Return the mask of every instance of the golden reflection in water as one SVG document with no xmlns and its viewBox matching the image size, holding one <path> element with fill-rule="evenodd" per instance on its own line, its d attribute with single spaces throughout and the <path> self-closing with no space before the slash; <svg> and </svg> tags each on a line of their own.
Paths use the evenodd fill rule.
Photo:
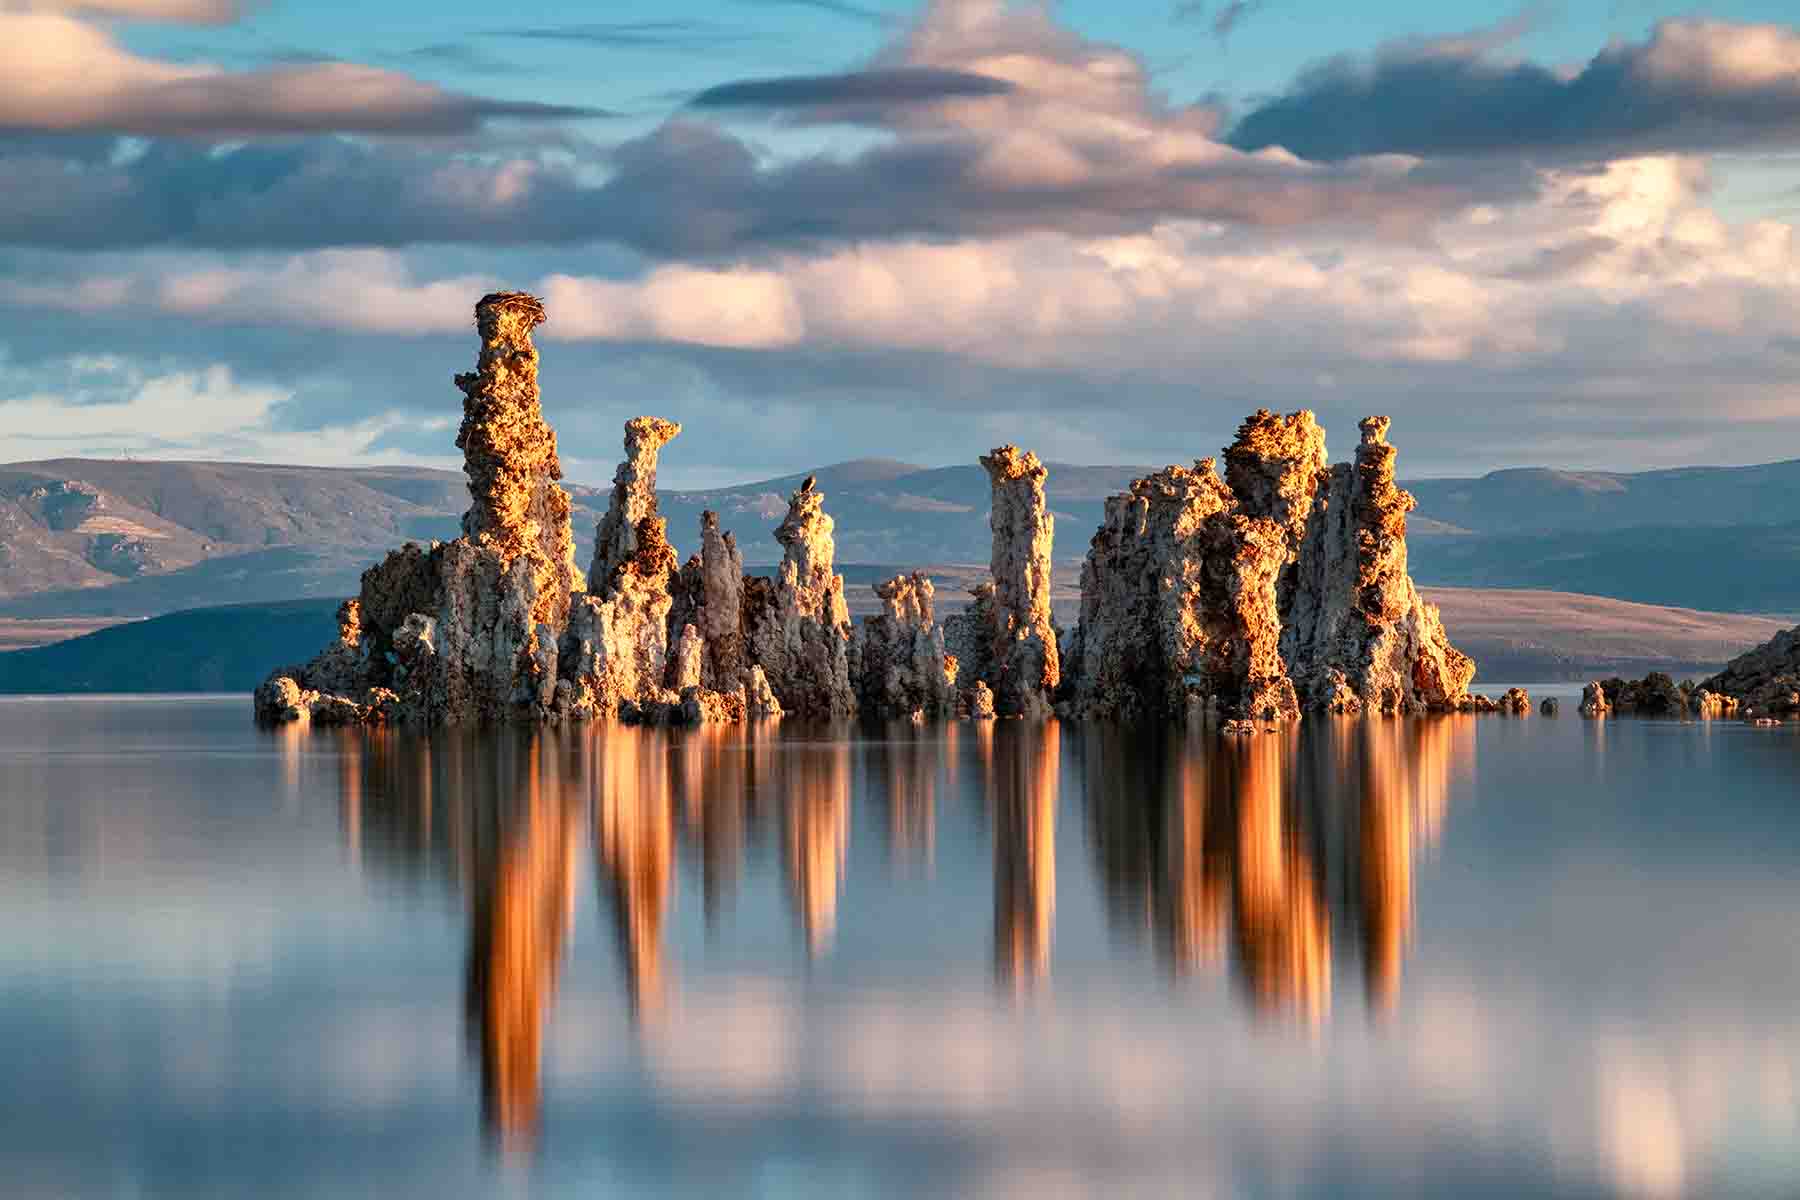
<svg viewBox="0 0 1800 1200">
<path fill-rule="evenodd" d="M 543 1028 L 554 995 L 564 945 L 573 913 L 576 858 L 580 846 L 582 806 L 563 786 L 559 759 L 543 744 L 510 737 L 501 739 L 493 768 L 499 790 L 495 812 L 511 808 L 481 844 L 474 876 L 467 999 L 471 1020 L 478 1028 L 485 1108 L 490 1126 L 510 1148 L 534 1141 L 538 1117 Z"/>
<path fill-rule="evenodd" d="M 936 794 L 939 773 L 946 759 L 947 739 L 954 738 L 956 725 L 924 729 L 909 721 L 890 722 L 869 746 L 868 778 L 880 780 L 878 788 L 887 804 L 888 859 L 897 872 L 918 865 L 929 874 L 935 855 L 936 823 Z"/>
<path fill-rule="evenodd" d="M 423 739 L 377 729 L 336 738 L 343 845 L 356 861 L 446 878 L 467 898 L 470 926 L 464 1003 L 470 1044 L 480 1060 L 486 1121 L 504 1145 L 530 1144 L 537 1126 L 543 1037 L 570 931 L 582 838 L 592 836 L 598 896 L 609 914 L 633 1018 L 652 1023 L 664 1012 L 671 987 L 665 949 L 679 846 L 700 864 L 709 921 L 766 835 L 777 836 L 793 914 L 810 954 L 822 954 L 832 940 L 847 859 L 854 757 L 863 757 L 870 792 L 886 787 L 890 852 L 896 861 L 932 852 L 940 778 L 971 747 L 992 837 L 994 978 L 1018 995 L 1049 975 L 1056 906 L 1056 815 L 1065 733 L 1058 723 L 998 722 L 929 731 L 897 727 L 876 743 L 764 730 L 657 731 L 619 727 L 574 734 L 516 731 Z M 1246 738 L 1088 726 L 1067 736 L 1082 771 L 1092 848 L 1114 925 L 1150 937 L 1173 972 L 1228 968 L 1254 1009 L 1317 1025 L 1330 1009 L 1333 947 L 1359 955 L 1370 1011 L 1389 1012 L 1396 1004 L 1413 927 L 1414 863 L 1441 829 L 1452 770 L 1473 753 L 1472 722 L 1343 720 Z M 293 771 L 305 750 L 298 742 L 282 750 Z"/>
<path fill-rule="evenodd" d="M 1229 945 L 1235 975 L 1254 1008 L 1317 1025 L 1330 1009 L 1333 926 L 1355 931 L 1371 1011 L 1388 1012 L 1396 1001 L 1413 919 L 1412 874 L 1417 855 L 1439 836 L 1453 765 L 1473 752 L 1471 722 L 1346 720 L 1228 740 L 1198 731 L 1155 739 L 1098 726 L 1084 731 L 1083 755 L 1092 837 L 1114 924 L 1128 931 L 1148 931 L 1175 972 L 1222 965 Z"/>
<path fill-rule="evenodd" d="M 781 758 L 784 806 L 783 846 L 790 893 L 810 956 L 818 956 L 830 943 L 834 932 L 839 891 L 848 847 L 850 808 L 849 742 L 840 740 L 789 744 Z"/>
<path fill-rule="evenodd" d="M 754 729 L 742 731 L 727 726 L 711 725 L 685 732 L 673 749 L 674 794 L 680 809 L 682 838 L 700 860 L 704 908 L 709 927 L 715 927 L 725 898 L 735 892 L 743 858 L 758 819 L 758 758 L 751 752 L 768 733 Z"/>
<path fill-rule="evenodd" d="M 659 1017 L 666 997 L 663 926 L 671 901 L 674 875 L 675 815 L 669 768 L 668 740 L 657 731 L 631 727 L 610 728 L 593 744 L 599 778 L 594 815 L 599 884 L 609 901 L 632 1009 L 642 1020 Z"/>
<path fill-rule="evenodd" d="M 1059 723 L 1008 722 L 984 747 L 992 756 L 991 782 L 994 858 L 994 953 L 997 978 L 1021 990 L 1045 976 L 1049 967 L 1055 912 L 1055 830 L 1061 739 Z"/>
<path fill-rule="evenodd" d="M 1284 794 L 1293 748 L 1293 736 L 1285 732 L 1226 741 L 1219 756 L 1233 780 L 1237 812 L 1233 934 L 1243 981 L 1257 1009 L 1290 1011 L 1309 1023 L 1318 1024 L 1330 1006 L 1330 923 L 1322 891 L 1325 882 Z"/>
</svg>

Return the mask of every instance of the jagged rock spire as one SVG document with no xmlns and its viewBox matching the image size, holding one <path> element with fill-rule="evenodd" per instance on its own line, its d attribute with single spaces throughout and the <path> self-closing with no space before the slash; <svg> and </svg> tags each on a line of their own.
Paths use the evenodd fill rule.
<svg viewBox="0 0 1800 1200">
<path fill-rule="evenodd" d="M 562 476 L 554 432 L 543 418 L 538 386 L 538 358 L 531 331 L 546 320 L 541 302 L 524 292 L 498 292 L 483 297 L 474 309 L 481 344 L 476 371 L 456 376 L 455 383 L 464 394 L 464 416 L 455 444 L 465 453 L 464 467 L 472 502 L 461 523 L 466 537 L 497 552 L 506 567 L 517 557 L 527 557 L 536 592 L 531 614 L 533 621 L 559 626 L 566 618 L 570 595 L 578 578 L 570 522 L 571 500 L 557 482 Z"/>
<path fill-rule="evenodd" d="M 1319 710 L 1395 712 L 1452 707 L 1465 695 L 1475 669 L 1473 661 L 1450 645 L 1436 608 L 1420 598 L 1407 569 L 1406 516 L 1417 502 L 1395 483 L 1396 449 L 1386 441 L 1389 418 L 1375 415 L 1360 422 L 1361 438 L 1354 463 L 1333 466 L 1328 488 L 1322 493 L 1282 599 L 1282 651 L 1305 706 Z"/>
<path fill-rule="evenodd" d="M 616 472 L 608 510 L 597 526 L 595 551 L 589 574 L 589 590 L 597 595 L 607 594 L 614 572 L 639 554 L 640 528 L 646 520 L 659 521 L 656 489 L 658 460 L 661 448 L 681 433 L 680 424 L 655 417 L 639 416 L 624 423 L 624 458 Z"/>
<path fill-rule="evenodd" d="M 1008 444 L 979 459 L 990 478 L 992 500 L 990 523 L 992 534 L 991 573 L 994 585 L 995 617 L 993 663 L 997 704 L 1003 714 L 1041 716 L 1050 712 L 1049 699 L 1060 683 L 1060 658 L 1051 612 L 1051 559 L 1055 522 L 1047 507 L 1044 490 L 1047 472 L 1035 454 Z"/>
</svg>

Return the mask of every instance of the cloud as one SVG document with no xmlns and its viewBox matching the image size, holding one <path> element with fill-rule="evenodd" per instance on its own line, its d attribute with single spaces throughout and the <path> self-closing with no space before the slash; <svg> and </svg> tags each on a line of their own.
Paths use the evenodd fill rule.
<svg viewBox="0 0 1800 1200">
<path fill-rule="evenodd" d="M 1336 57 L 1306 71 L 1286 93 L 1247 113 L 1229 134 L 1230 143 L 1247 151 L 1278 146 L 1308 159 L 1328 161 L 1381 152 L 1426 155 L 1528 154 L 1605 157 L 1654 151 L 1695 151 L 1800 144 L 1800 32 L 1785 26 L 1674 19 L 1660 23 L 1644 42 L 1615 42 L 1574 73 L 1493 57 L 1497 39 L 1472 38 L 1389 46 L 1369 60 Z"/>
<path fill-rule="evenodd" d="M 0 15 L 11 13 L 56 13 L 108 17 L 155 22 L 210 25 L 235 22 L 247 6 L 242 0 L 0 0 Z"/>
<path fill-rule="evenodd" d="M 755 250 L 873 239 L 1006 236 L 1038 230 L 1090 235 L 1141 231 L 1171 219 L 1201 219 L 1275 228 L 1321 223 L 1404 238 L 1429 218 L 1468 203 L 1522 194 L 1526 174 L 1443 172 L 1401 157 L 1325 166 L 1276 150 L 1246 153 L 1217 141 L 1218 112 L 1205 105 L 1170 106 L 1157 96 L 1138 57 L 1059 27 L 1044 11 L 976 0 L 938 0 L 861 70 L 840 76 L 729 86 L 715 101 L 788 98 L 796 121 L 854 121 L 877 134 L 852 151 L 774 153 L 688 114 L 601 154 L 522 154 L 469 145 L 453 157 L 419 145 L 334 139 L 215 148 L 154 143 L 67 162 L 41 139 L 0 148 L 0 242 L 73 247 L 156 245 L 290 247 L 424 243 L 566 244 L 605 239 L 662 257 L 724 257 Z M 206 119 L 267 127 L 359 119 L 363 124 L 464 125 L 509 109 L 438 92 L 404 77 L 370 72 L 367 93 L 410 101 L 329 111 L 353 93 L 326 83 L 353 82 L 364 69 L 338 64 L 290 72 L 294 103 L 260 87 L 273 73 L 174 80 L 169 86 L 230 94 L 236 79 L 253 92 Z M 69 124 L 71 108 L 22 89 L 13 102 Z M 88 100 L 102 71 L 58 76 Z M 188 129 L 203 123 L 190 109 L 160 119 Z M 96 99 L 90 122 L 122 119 Z M 148 124 L 157 108 L 136 102 L 129 111 Z M 648 37 L 685 22 L 652 22 Z"/>
<path fill-rule="evenodd" d="M 708 22 L 682 19 L 621 22 L 596 22 L 542 26 L 523 26 L 485 30 L 480 36 L 538 41 L 566 42 L 616 49 L 634 49 L 688 51 L 723 48 L 764 40 L 767 33 Z"/>
<path fill-rule="evenodd" d="M 1260 7 L 1260 0 L 1228 0 L 1215 14 L 1211 23 L 1212 33 L 1222 41 L 1226 40 L 1246 18 Z"/>
<path fill-rule="evenodd" d="M 740 2 L 770 7 L 783 7 L 804 8 L 867 24 L 886 25 L 891 19 L 890 15 L 878 9 L 844 0 L 740 0 Z"/>
<path fill-rule="evenodd" d="M 324 131 L 375 133 L 451 133 L 472 130 L 490 118 L 556 119 L 597 114 L 584 110 L 541 104 L 491 100 L 451 92 L 404 75 L 357 64 L 334 62 L 237 72 L 139 57 L 119 46 L 104 29 L 62 16 L 42 13 L 0 13 L 0 129 L 27 131 L 97 131 L 141 135 L 236 136 Z"/>
<path fill-rule="evenodd" d="M 868 104 L 902 104 L 931 102 L 954 98 L 1002 95 L 1012 90 L 1012 85 L 1005 81 L 967 72 L 926 67 L 903 67 L 814 76 L 791 76 L 731 82 L 706 89 L 690 101 L 693 108 L 765 107 L 782 108 Z"/>
<path fill-rule="evenodd" d="M 1169 438 L 1213 449 L 1211 428 L 1258 406 L 1309 407 L 1338 422 L 1385 410 L 1404 428 L 1408 471 L 1551 461 L 1574 466 L 1757 460 L 1800 451 L 1793 420 L 1800 415 L 1800 242 L 1786 223 L 1726 223 L 1707 207 L 1708 174 L 1694 159 L 1654 158 L 1547 174 L 1535 200 L 1443 216 L 1406 241 L 1381 242 L 1181 220 L 1126 234 L 1029 233 L 952 241 L 914 238 L 752 253 L 710 265 L 619 260 L 600 275 L 541 254 L 528 274 L 515 254 L 469 254 L 447 266 L 443 249 L 240 255 L 178 251 L 97 256 L 24 253 L 0 263 L 0 302 L 14 312 L 15 354 L 26 341 L 124 353 L 171 338 L 201 347 L 243 347 L 242 376 L 294 383 L 317 373 L 320 355 L 359 384 L 341 384 L 350 416 L 369 394 L 438 397 L 442 373 L 459 364 L 473 298 L 497 286 L 525 286 L 547 296 L 546 371 L 579 380 L 653 360 L 630 394 L 706 396 L 694 413 L 779 393 L 801 423 L 847 453 L 868 451 L 867 432 L 902 404 L 967 420 L 978 410 L 999 434 L 1020 421 L 1054 429 L 1058 452 L 1080 461 L 1136 461 L 1163 454 Z M 414 344 L 424 384 L 373 377 L 383 338 Z M 948 426 L 913 436 L 907 453 L 930 462 L 952 457 L 967 428 Z M 716 445 L 720 464 L 742 453 L 780 460 L 766 430 Z M 610 412 L 592 435 L 602 448 L 613 441 Z"/>
</svg>

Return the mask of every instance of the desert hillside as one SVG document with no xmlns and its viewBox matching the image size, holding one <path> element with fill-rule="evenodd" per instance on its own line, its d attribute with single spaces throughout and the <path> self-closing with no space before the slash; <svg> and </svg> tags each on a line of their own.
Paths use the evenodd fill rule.
<svg viewBox="0 0 1800 1200">
<path fill-rule="evenodd" d="M 0 618 L 136 618 L 228 602 L 264 602 L 352 594 L 362 569 L 403 541 L 455 537 L 468 498 L 461 473 L 413 468 L 324 469 L 258 464 L 65 459 L 0 466 Z M 1421 501 L 1410 521 L 1412 574 L 1424 585 L 1557 590 L 1719 611 L 1776 613 L 1800 611 L 1800 461 L 1741 468 L 1702 468 L 1629 474 L 1529 470 L 1407 483 Z M 885 459 L 864 459 L 817 469 L 842 563 L 978 563 L 989 556 L 988 480 L 978 465 L 931 468 Z M 780 554 L 771 532 L 803 473 L 707 490 L 662 489 L 661 503 L 673 542 L 684 554 L 695 549 L 700 512 L 716 510 L 752 565 L 770 565 Z M 1107 496 L 1125 488 L 1145 467 L 1051 464 L 1046 496 L 1058 521 L 1057 562 L 1079 564 Z M 578 559 L 585 564 L 608 490 L 603 482 L 571 485 Z"/>
</svg>

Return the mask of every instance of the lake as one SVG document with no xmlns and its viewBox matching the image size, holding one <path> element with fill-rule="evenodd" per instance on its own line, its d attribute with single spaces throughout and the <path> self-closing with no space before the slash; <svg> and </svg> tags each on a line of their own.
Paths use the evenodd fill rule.
<svg viewBox="0 0 1800 1200">
<path fill-rule="evenodd" d="M 0 1191 L 9 1197 L 912 1196 L 1781 1196 L 1800 1191 L 1800 729 L 1575 716 L 1313 721 L 1253 738 L 1068 723 L 645 731 L 618 728 L 442 734 L 254 728 L 245 697 L 0 700 L 0 1035 L 9 1065 L 0 1111 Z"/>
</svg>

